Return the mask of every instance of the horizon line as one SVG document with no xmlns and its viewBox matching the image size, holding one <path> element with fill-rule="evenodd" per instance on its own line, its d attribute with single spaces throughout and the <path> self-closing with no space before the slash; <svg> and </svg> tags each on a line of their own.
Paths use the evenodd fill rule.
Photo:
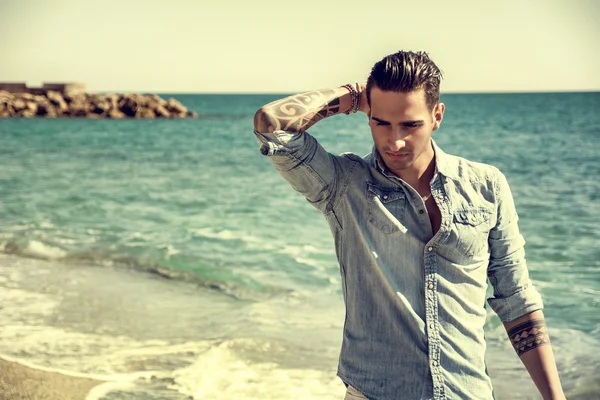
<svg viewBox="0 0 600 400">
<path fill-rule="evenodd" d="M 94 90 L 87 93 L 110 94 L 116 93 L 131 94 L 137 93 L 144 94 L 162 94 L 185 95 L 292 95 L 307 92 L 305 91 L 284 91 L 248 92 L 224 91 L 221 92 L 215 91 L 206 92 L 181 91 L 128 91 L 124 90 L 120 91 L 100 90 L 96 91 Z M 440 95 L 455 95 L 457 94 L 464 95 L 495 94 L 564 94 L 587 93 L 600 93 L 600 89 L 587 89 L 583 90 L 543 90 L 535 91 L 531 90 L 519 91 L 455 91 L 441 92 Z"/>
</svg>

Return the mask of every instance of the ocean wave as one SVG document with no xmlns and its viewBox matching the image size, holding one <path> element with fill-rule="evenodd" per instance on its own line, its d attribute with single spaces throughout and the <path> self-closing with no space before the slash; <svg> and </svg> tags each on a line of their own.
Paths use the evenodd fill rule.
<svg viewBox="0 0 600 400">
<path fill-rule="evenodd" d="M 39 241 L 33 240 L 26 242 L 24 246 L 14 241 L 8 241 L 0 243 L 0 252 L 19 255 L 46 260 L 53 260 L 63 258 L 69 254 L 61 248 L 45 244 Z"/>
<path fill-rule="evenodd" d="M 254 248 L 267 251 L 272 251 L 292 258 L 299 257 L 303 257 L 310 255 L 328 256 L 332 254 L 332 250 L 328 243 L 319 247 L 314 244 L 293 244 L 286 240 L 280 240 L 272 238 L 268 239 L 250 235 L 242 231 L 236 231 L 225 229 L 221 230 L 217 230 L 209 228 L 198 228 L 194 229 L 188 229 L 188 233 L 193 236 L 214 239 L 232 241 L 240 241 L 246 244 L 250 248 Z"/>
<path fill-rule="evenodd" d="M 153 260 L 143 256 L 130 255 L 119 253 L 107 253 L 100 251 L 70 252 L 55 245 L 51 245 L 37 240 L 12 240 L 0 241 L 0 253 L 34 259 L 59 262 L 69 264 L 83 264 L 104 267 L 111 267 L 132 269 L 140 272 L 147 273 L 166 279 L 189 283 L 204 289 L 214 290 L 241 300 L 263 300 L 274 296 L 291 293 L 291 289 L 262 284 L 246 276 L 242 276 L 226 269 L 202 265 L 198 262 L 194 262 L 194 268 L 183 269 L 168 265 L 173 255 L 179 252 L 171 245 L 164 246 L 165 260 Z"/>
<path fill-rule="evenodd" d="M 226 229 L 218 231 L 208 228 L 196 228 L 194 229 L 188 229 L 188 232 L 194 236 L 216 239 L 227 240 L 239 240 L 248 243 L 258 243 L 265 242 L 264 239 L 245 234 L 246 233 L 228 230 Z"/>
</svg>

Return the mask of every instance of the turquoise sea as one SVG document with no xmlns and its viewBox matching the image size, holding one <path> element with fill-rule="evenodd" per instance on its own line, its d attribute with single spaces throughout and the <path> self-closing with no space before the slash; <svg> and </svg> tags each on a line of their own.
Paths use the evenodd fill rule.
<svg viewBox="0 0 600 400">
<path fill-rule="evenodd" d="M 335 375 L 344 315 L 340 277 L 328 228 L 322 216 L 284 182 L 260 153 L 252 131 L 252 117 L 257 108 L 281 95 L 173 95 L 200 115 L 199 119 L 171 120 L 0 119 L 0 357 L 38 368 L 107 380 L 92 393 L 94 399 L 241 399 L 343 399 L 344 386 Z M 545 312 L 564 387 L 569 399 L 600 399 L 600 97 L 600 93 L 539 93 L 535 94 L 449 94 L 442 97 L 447 107 L 444 122 L 433 138 L 447 152 L 498 166 L 507 176 L 517 204 L 530 273 L 545 302 Z M 487 361 L 498 399 L 538 399 L 537 391 L 510 345 L 500 321 L 489 311 L 486 333 L 488 345 Z M 372 141 L 364 114 L 325 119 L 310 130 L 330 152 L 369 153 Z"/>
</svg>

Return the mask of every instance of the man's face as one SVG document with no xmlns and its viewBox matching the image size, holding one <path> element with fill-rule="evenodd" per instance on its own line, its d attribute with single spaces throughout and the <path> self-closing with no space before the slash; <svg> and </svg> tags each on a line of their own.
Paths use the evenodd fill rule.
<svg viewBox="0 0 600 400">
<path fill-rule="evenodd" d="M 376 87 L 372 87 L 370 95 L 370 114 L 369 123 L 375 145 L 388 169 L 399 177 L 408 171 L 424 172 L 433 158 L 434 153 L 430 141 L 432 131 L 437 130 L 442 120 L 445 106 L 439 102 L 431 111 L 426 103 L 425 90 L 421 89 L 405 93 L 383 91 Z"/>
</svg>

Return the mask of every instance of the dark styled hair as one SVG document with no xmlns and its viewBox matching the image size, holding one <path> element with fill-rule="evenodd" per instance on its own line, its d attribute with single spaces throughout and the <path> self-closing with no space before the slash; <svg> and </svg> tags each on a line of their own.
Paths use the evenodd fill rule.
<svg viewBox="0 0 600 400">
<path fill-rule="evenodd" d="M 426 52 L 400 51 L 385 57 L 374 65 L 368 78 L 366 88 L 368 104 L 371 104 L 370 92 L 373 87 L 376 87 L 383 91 L 408 92 L 424 88 L 427 104 L 431 110 L 439 102 L 440 94 L 440 84 L 442 77 L 442 73 Z"/>
</svg>

